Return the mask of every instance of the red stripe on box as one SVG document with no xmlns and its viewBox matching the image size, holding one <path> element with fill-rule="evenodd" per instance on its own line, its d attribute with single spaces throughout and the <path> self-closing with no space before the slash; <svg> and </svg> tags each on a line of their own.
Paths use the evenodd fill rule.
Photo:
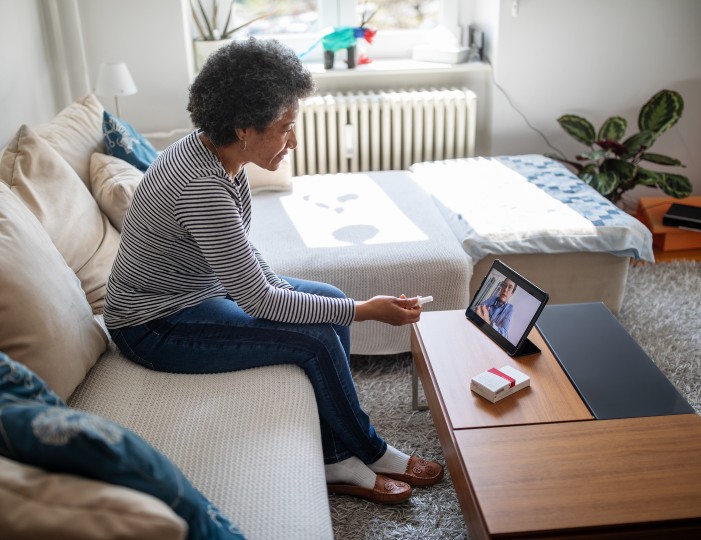
<svg viewBox="0 0 701 540">
<path fill-rule="evenodd" d="M 509 381 L 510 383 L 510 387 L 514 387 L 516 382 L 515 379 L 509 376 L 495 368 L 492 368 L 487 371 L 491 373 L 492 373 Z"/>
</svg>

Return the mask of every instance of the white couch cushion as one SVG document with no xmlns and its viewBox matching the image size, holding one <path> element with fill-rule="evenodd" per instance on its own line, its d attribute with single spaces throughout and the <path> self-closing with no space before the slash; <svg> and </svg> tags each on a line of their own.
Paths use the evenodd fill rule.
<svg viewBox="0 0 701 540">
<path fill-rule="evenodd" d="M 109 218 L 110 222 L 117 230 L 121 232 L 124 219 L 134 193 L 144 174 L 134 166 L 119 158 L 101 153 L 93 153 L 90 162 L 90 187 L 93 195 L 103 213 Z"/>
<path fill-rule="evenodd" d="M 55 392 L 65 399 L 83 379 L 107 345 L 107 336 L 94 318 L 89 304 L 75 274 L 67 265 L 36 218 L 12 192 L 8 186 L 0 181 L 0 286 L 0 350 L 27 366 L 44 379 Z"/>
<path fill-rule="evenodd" d="M 291 167 L 289 160 L 285 159 L 280 164 L 276 171 L 269 171 L 258 166 L 252 163 L 247 163 L 245 167 L 250 187 L 251 193 L 257 193 L 265 191 L 288 191 L 292 188 Z"/>
<path fill-rule="evenodd" d="M 50 473 L 38 468 L 16 462 L 0 456 L 0 528 L 3 540 L 22 540 L 36 538 L 50 538 L 54 540 L 124 540 L 136 538 L 155 540 L 185 540 L 188 525 L 164 503 L 158 499 L 128 488 L 66 474 Z"/>
<path fill-rule="evenodd" d="M 27 126 L 22 126 L 8 146 L 0 161 L 0 177 L 36 216 L 67 263 L 77 275 L 95 313 L 100 313 L 104 304 L 106 282 L 119 246 L 119 234 L 101 212 L 90 192 L 67 162 L 44 140 Z"/>
<path fill-rule="evenodd" d="M 90 157 L 93 152 L 104 152 L 102 125 L 104 108 L 96 97 L 91 94 L 70 104 L 52 119 L 50 123 L 37 129 L 38 134 L 48 142 L 51 146 L 75 171 L 87 188 L 89 181 L 89 171 Z"/>
<path fill-rule="evenodd" d="M 290 365 L 265 367 L 235 372 L 206 375 L 174 374 L 152 371 L 131 362 L 119 354 L 112 344 L 70 399 L 69 405 L 107 417 L 136 432 L 170 458 L 197 488 L 240 528 L 248 540 L 281 538 L 307 540 L 332 538 L 331 520 L 325 481 L 317 406 L 310 381 L 300 368 Z"/>
</svg>

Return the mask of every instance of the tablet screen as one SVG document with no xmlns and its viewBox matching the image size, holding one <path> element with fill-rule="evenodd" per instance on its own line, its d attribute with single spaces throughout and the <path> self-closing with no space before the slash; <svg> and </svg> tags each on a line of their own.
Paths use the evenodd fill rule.
<svg viewBox="0 0 701 540">
<path fill-rule="evenodd" d="M 466 317 L 475 324 L 510 355 L 517 354 L 527 340 L 528 334 L 548 300 L 547 294 L 525 278 L 499 260 L 495 260 L 476 293 L 466 311 Z"/>
</svg>

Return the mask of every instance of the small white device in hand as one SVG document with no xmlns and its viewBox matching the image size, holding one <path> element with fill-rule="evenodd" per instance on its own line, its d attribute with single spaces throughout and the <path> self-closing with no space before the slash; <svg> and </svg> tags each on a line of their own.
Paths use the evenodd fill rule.
<svg viewBox="0 0 701 540">
<path fill-rule="evenodd" d="M 431 296 L 427 296 L 423 297 L 419 296 L 418 298 L 417 296 L 417 303 L 420 307 L 421 306 L 429 302 L 433 301 L 433 297 Z"/>
</svg>

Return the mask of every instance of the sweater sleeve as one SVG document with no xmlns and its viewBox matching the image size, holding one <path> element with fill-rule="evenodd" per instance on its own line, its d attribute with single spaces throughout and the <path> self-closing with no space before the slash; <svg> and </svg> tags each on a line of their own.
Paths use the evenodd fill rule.
<svg viewBox="0 0 701 540">
<path fill-rule="evenodd" d="M 355 302 L 348 298 L 332 298 L 299 292 L 283 286 L 283 281 L 275 275 L 250 242 L 246 233 L 242 216 L 234 197 L 223 181 L 210 178 L 193 181 L 184 188 L 174 206 L 175 218 L 190 235 L 198 246 L 211 269 L 227 292 L 246 313 L 254 317 L 290 323 L 329 323 L 349 325 L 355 316 Z"/>
<path fill-rule="evenodd" d="M 293 288 L 288 282 L 276 274 L 271 268 L 254 245 L 249 240 L 249 244 L 267 280 L 271 285 L 292 290 Z"/>
</svg>

